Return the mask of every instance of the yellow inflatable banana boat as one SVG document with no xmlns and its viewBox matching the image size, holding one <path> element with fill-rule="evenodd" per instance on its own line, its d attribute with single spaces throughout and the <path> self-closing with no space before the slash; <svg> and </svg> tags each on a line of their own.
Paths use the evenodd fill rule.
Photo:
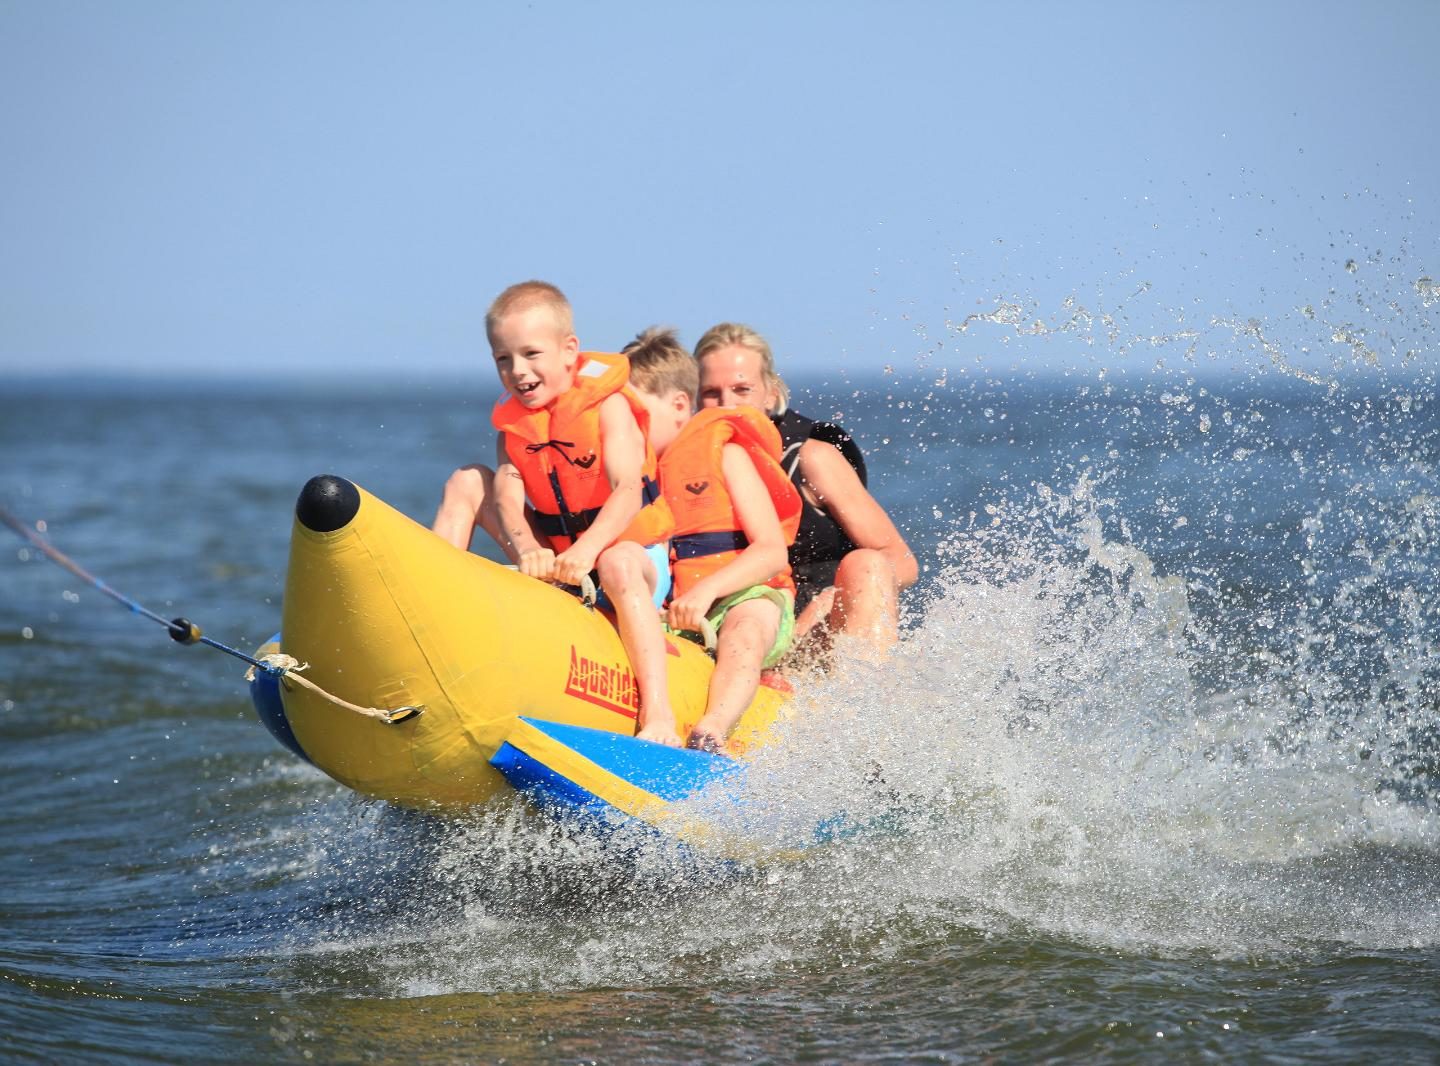
<svg viewBox="0 0 1440 1066">
<path fill-rule="evenodd" d="M 321 476 L 307 483 L 297 503 L 279 637 L 257 654 L 282 653 L 309 666 L 300 674 L 258 673 L 250 684 L 262 720 L 280 741 L 339 782 L 366 795 L 416 807 L 455 811 L 480 804 L 509 785 L 489 761 L 526 719 L 633 734 L 639 693 L 612 619 L 561 590 L 454 547 L 360 488 L 338 477 Z M 704 650 L 689 641 L 667 636 L 670 698 L 683 736 L 703 712 L 712 664 Z M 735 754 L 764 740 L 786 697 L 763 684 L 730 741 Z M 421 712 L 394 722 L 357 712 L 363 707 L 394 712 L 406 706 Z"/>
</svg>

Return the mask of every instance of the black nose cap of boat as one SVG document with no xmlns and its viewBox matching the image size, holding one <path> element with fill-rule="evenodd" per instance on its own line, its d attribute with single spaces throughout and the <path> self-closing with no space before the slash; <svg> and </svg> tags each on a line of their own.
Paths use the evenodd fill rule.
<svg viewBox="0 0 1440 1066">
<path fill-rule="evenodd" d="M 356 516 L 360 505 L 360 495 L 355 485 L 345 479 L 332 475 L 320 475 L 310 479 L 302 489 L 296 504 L 296 519 L 310 531 L 326 533 L 342 529 Z"/>
</svg>

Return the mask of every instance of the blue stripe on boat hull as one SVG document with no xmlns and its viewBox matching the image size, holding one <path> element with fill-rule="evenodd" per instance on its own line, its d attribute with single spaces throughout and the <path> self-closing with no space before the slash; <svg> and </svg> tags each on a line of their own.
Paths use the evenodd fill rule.
<svg viewBox="0 0 1440 1066">
<path fill-rule="evenodd" d="M 294 735 L 286 716 L 278 676 L 257 669 L 250 685 L 251 700 L 263 725 L 281 744 L 293 753 L 313 765 L 313 761 L 305 752 Z M 280 634 L 276 633 L 268 643 L 280 644 Z"/>
</svg>

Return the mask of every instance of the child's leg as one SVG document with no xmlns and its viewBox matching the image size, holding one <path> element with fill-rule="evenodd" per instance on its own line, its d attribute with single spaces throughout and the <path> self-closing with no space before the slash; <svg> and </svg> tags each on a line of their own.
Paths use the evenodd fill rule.
<svg viewBox="0 0 1440 1066">
<path fill-rule="evenodd" d="M 468 550 L 476 527 L 482 528 L 499 543 L 503 545 L 493 492 L 494 472 L 486 466 L 475 464 L 457 469 L 447 480 L 436 516 L 432 524 L 431 530 L 453 545 L 463 550 Z"/>
<path fill-rule="evenodd" d="M 612 545 L 598 556 L 597 567 L 600 583 L 615 611 L 617 626 L 639 689 L 640 705 L 637 723 L 637 737 L 676 746 L 680 743 L 669 699 L 664 636 L 652 596 L 659 577 L 644 548 L 634 542 L 622 541 Z"/>
<path fill-rule="evenodd" d="M 705 713 L 693 729 L 687 742 L 688 746 L 715 751 L 723 750 L 726 738 L 753 699 L 758 685 L 763 662 L 779 635 L 782 613 L 780 608 L 772 599 L 760 597 L 736 604 L 726 613 L 717 635 L 716 664 L 710 682 Z"/>
</svg>

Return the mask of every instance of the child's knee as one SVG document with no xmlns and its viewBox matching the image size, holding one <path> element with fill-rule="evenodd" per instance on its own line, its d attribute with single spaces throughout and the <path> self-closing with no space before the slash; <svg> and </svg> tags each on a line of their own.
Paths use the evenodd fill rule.
<svg viewBox="0 0 1440 1066">
<path fill-rule="evenodd" d="M 602 585 L 613 588 L 637 581 L 643 581 L 648 561 L 641 545 L 631 541 L 619 541 L 602 551 L 596 561 L 596 569 Z"/>
<path fill-rule="evenodd" d="M 456 469 L 448 478 L 444 488 L 444 498 L 472 501 L 477 507 L 490 494 L 493 483 L 494 472 L 486 466 L 476 464 Z"/>
<path fill-rule="evenodd" d="M 780 609 L 774 602 L 767 599 L 758 599 L 745 602 L 733 608 L 727 613 L 718 635 L 717 654 L 731 653 L 749 656 L 757 653 L 762 657 L 773 644 L 778 635 L 780 624 Z"/>
</svg>

